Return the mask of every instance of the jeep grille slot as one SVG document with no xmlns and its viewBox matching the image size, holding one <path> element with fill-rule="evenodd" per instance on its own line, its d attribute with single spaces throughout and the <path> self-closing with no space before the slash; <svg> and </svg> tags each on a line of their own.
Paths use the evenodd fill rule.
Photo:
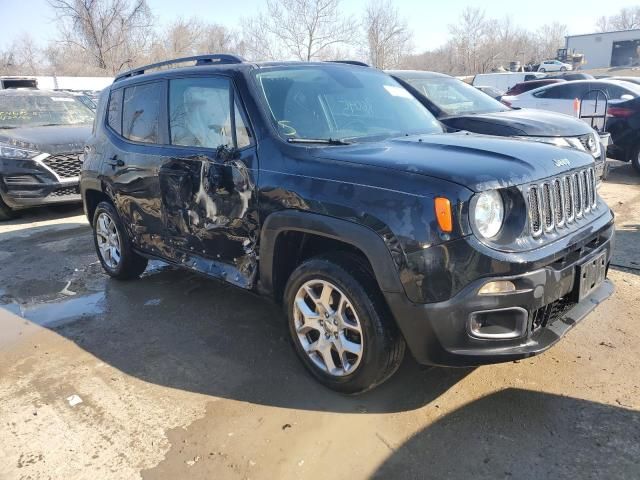
<svg viewBox="0 0 640 480">
<path fill-rule="evenodd" d="M 540 211 L 540 203 L 537 186 L 532 186 L 529 190 L 529 213 L 531 232 L 534 237 L 539 236 L 542 232 L 542 225 Z"/>
<path fill-rule="evenodd" d="M 545 231 L 550 231 L 554 226 L 554 220 L 553 215 L 554 215 L 552 202 L 551 199 L 551 188 L 549 183 L 544 183 L 542 187 L 542 198 L 543 202 L 542 209 L 544 217 Z"/>
<path fill-rule="evenodd" d="M 577 172 L 556 177 L 542 183 L 529 185 L 527 197 L 530 234 L 534 237 L 538 237 L 545 233 L 550 233 L 561 230 L 578 221 L 597 209 L 597 197 L 595 173 L 593 168 L 588 168 Z"/>
</svg>

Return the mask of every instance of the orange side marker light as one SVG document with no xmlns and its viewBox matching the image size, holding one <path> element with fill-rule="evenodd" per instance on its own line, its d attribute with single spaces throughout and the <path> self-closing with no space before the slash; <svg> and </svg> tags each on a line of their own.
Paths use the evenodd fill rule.
<svg viewBox="0 0 640 480">
<path fill-rule="evenodd" d="M 444 197 L 435 197 L 435 209 L 437 221 L 440 228 L 443 232 L 448 233 L 452 232 L 453 228 L 453 218 L 450 201 Z"/>
</svg>

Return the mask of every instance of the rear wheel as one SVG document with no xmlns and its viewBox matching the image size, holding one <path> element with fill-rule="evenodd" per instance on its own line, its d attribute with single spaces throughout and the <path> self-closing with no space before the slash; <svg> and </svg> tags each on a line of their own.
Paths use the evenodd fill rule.
<svg viewBox="0 0 640 480">
<path fill-rule="evenodd" d="M 115 278 L 125 280 L 139 277 L 147 267 L 148 260 L 133 251 L 130 240 L 117 212 L 109 202 L 101 202 L 97 207 L 94 214 L 93 225 L 94 242 L 99 259 L 106 273 Z"/>
<path fill-rule="evenodd" d="M 339 392 L 351 394 L 362 393 L 385 381 L 398 369 L 404 355 L 405 343 L 382 297 L 374 278 L 360 258 L 346 254 L 335 254 L 307 260 L 294 271 L 288 281 L 285 291 L 285 305 L 291 337 L 296 351 L 304 364 L 314 377 L 327 387 Z"/>
<path fill-rule="evenodd" d="M 545 73 L 546 71 L 546 69 L 545 68 L 541 68 L 540 67 L 539 72 Z"/>
<path fill-rule="evenodd" d="M 567 71 L 567 68 L 563 66 L 563 67 L 560 68 L 560 71 L 565 72 L 563 71 Z"/>
<path fill-rule="evenodd" d="M 4 221 L 9 220 L 16 217 L 17 213 L 13 210 L 0 198 L 0 221 Z"/>
</svg>

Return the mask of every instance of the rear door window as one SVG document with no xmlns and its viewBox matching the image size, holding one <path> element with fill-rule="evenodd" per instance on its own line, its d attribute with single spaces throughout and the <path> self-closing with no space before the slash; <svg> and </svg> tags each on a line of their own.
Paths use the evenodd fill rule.
<svg viewBox="0 0 640 480">
<path fill-rule="evenodd" d="M 124 93 L 122 128 L 122 135 L 126 138 L 132 141 L 144 143 L 159 143 L 159 130 L 160 106 L 162 87 L 161 82 L 154 82 L 125 88 Z"/>
</svg>

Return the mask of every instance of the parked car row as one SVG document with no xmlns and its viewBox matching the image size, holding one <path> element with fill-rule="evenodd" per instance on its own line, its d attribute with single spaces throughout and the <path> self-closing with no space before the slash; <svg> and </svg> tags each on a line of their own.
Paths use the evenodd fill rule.
<svg viewBox="0 0 640 480">
<path fill-rule="evenodd" d="M 106 273 L 118 279 L 137 278 L 151 259 L 159 259 L 270 297 L 285 308 L 291 342 L 302 363 L 318 381 L 339 392 L 358 393 L 379 385 L 397 370 L 407 348 L 420 364 L 462 366 L 510 361 L 545 351 L 613 291 L 606 278 L 614 232 L 613 215 L 596 191 L 595 152 L 567 145 L 461 132 L 447 132 L 446 118 L 467 115 L 472 107 L 488 110 L 499 107 L 496 118 L 512 116 L 519 137 L 535 133 L 535 124 L 474 89 L 460 93 L 457 84 L 436 76 L 419 78 L 424 96 L 396 71 L 392 76 L 375 69 L 355 65 L 295 62 L 247 63 L 232 55 L 194 56 L 195 66 L 178 68 L 185 58 L 147 66 L 120 75 L 100 97 L 94 129 L 87 144 L 80 185 L 86 213 L 92 226 L 97 255 Z M 440 122 L 427 106 L 432 103 L 445 113 Z M 496 130 L 506 135 L 505 120 L 498 120 Z M 580 123 L 580 133 L 593 133 Z"/>
</svg>

